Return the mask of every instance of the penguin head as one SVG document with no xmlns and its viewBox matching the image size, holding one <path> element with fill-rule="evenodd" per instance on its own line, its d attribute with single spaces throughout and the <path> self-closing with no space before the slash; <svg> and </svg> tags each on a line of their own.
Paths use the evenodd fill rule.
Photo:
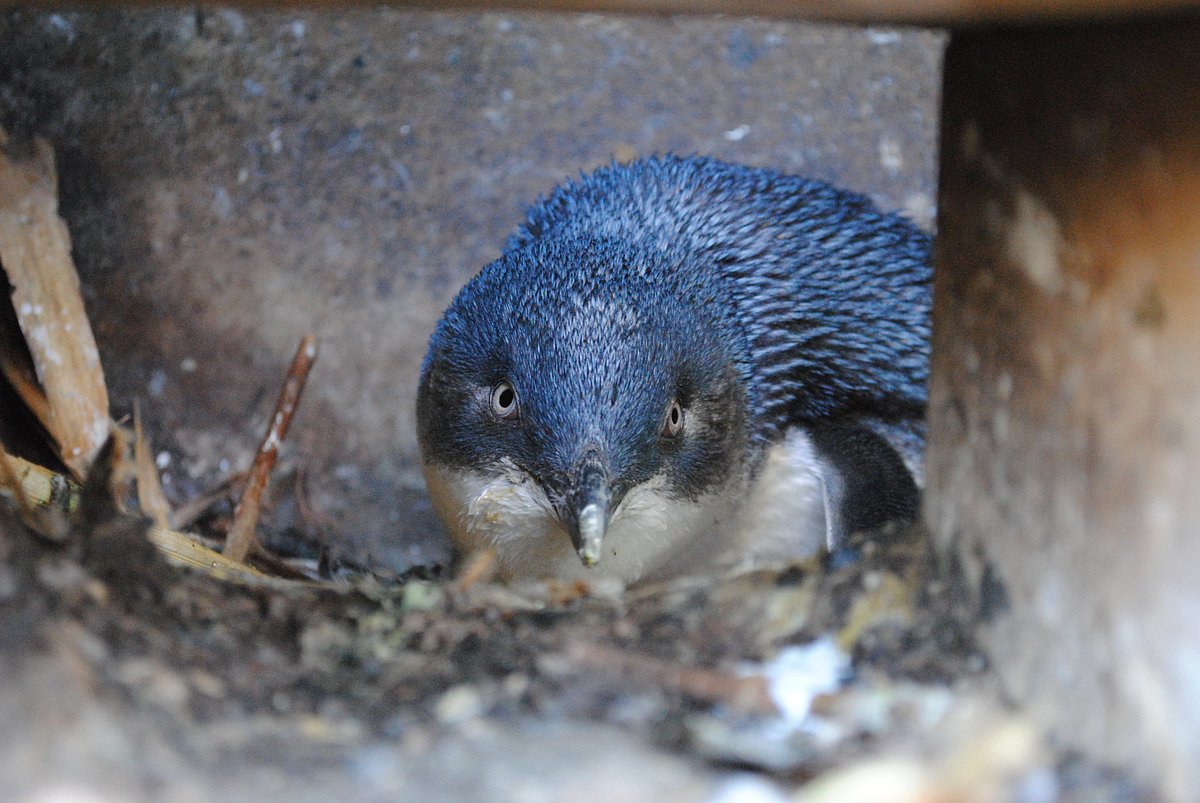
<svg viewBox="0 0 1200 803">
<path fill-rule="evenodd" d="M 490 507 L 487 517 L 466 515 L 479 507 L 482 497 L 455 499 L 461 527 L 485 526 L 492 538 L 516 539 L 531 516 L 544 518 L 572 545 L 586 566 L 600 561 L 607 531 L 633 490 L 651 488 L 664 499 L 681 505 L 719 488 L 744 467 L 749 442 L 747 400 L 736 354 L 713 321 L 714 290 L 680 283 L 696 272 L 665 264 L 669 255 L 643 252 L 610 240 L 533 241 L 484 268 L 455 298 L 436 328 L 422 370 L 417 404 L 418 434 L 424 467 L 488 480 L 472 486 L 496 497 L 510 484 L 523 503 Z"/>
</svg>

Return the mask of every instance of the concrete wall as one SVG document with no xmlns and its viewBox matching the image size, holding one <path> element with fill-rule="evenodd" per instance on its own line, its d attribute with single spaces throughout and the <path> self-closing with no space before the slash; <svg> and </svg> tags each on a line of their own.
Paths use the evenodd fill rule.
<svg viewBox="0 0 1200 803">
<path fill-rule="evenodd" d="M 182 499 L 213 482 L 224 459 L 235 468 L 247 465 L 295 342 L 308 329 L 319 334 L 321 355 L 290 437 L 292 463 L 305 465 L 315 507 L 335 516 L 335 536 L 342 544 L 397 566 L 446 556 L 414 468 L 413 395 L 427 334 L 457 287 L 496 254 L 528 203 L 562 179 L 612 159 L 665 151 L 696 152 L 808 174 L 868 192 L 887 208 L 906 210 L 926 226 L 932 219 L 941 37 L 933 33 L 707 18 L 439 14 L 422 12 L 270 13 L 191 11 L 94 13 L 0 13 L 0 125 L 49 137 L 59 153 L 63 205 L 118 414 L 139 397 L 158 446 L 172 452 L 168 492 Z"/>
</svg>

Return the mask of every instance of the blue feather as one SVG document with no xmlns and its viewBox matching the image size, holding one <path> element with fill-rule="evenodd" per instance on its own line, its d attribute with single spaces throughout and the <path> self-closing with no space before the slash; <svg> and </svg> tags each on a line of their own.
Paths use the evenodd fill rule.
<svg viewBox="0 0 1200 803">
<path fill-rule="evenodd" d="M 460 291 L 433 332 L 418 391 L 418 433 L 425 465 L 507 477 L 514 468 L 537 483 L 560 522 L 570 522 L 574 475 L 582 454 L 601 454 L 610 484 L 612 511 L 629 490 L 654 480 L 666 499 L 713 501 L 723 491 L 745 492 L 766 461 L 768 450 L 798 428 L 809 433 L 823 474 L 828 540 L 840 539 L 843 530 L 914 515 L 920 479 L 930 335 L 930 237 L 899 216 L 881 213 L 865 197 L 815 181 L 703 158 L 666 156 L 606 167 L 562 185 L 532 207 L 499 259 L 487 266 Z M 489 414 L 491 393 L 502 383 L 512 384 L 521 411 L 515 421 Z M 681 437 L 663 437 L 664 416 L 677 402 L 685 412 Z"/>
<path fill-rule="evenodd" d="M 665 351 L 690 349 L 688 338 L 714 340 L 735 366 L 746 395 L 751 443 L 776 441 L 790 426 L 838 416 L 868 416 L 884 420 L 921 417 L 925 402 L 929 354 L 930 238 L 904 219 L 879 212 L 865 197 L 815 181 L 709 159 L 666 156 L 606 167 L 557 189 L 531 209 L 502 256 L 463 289 L 434 334 L 423 375 L 438 354 L 463 371 L 476 355 L 501 349 L 492 358 L 503 363 L 503 342 L 553 334 L 561 343 L 531 341 L 523 345 L 545 352 L 548 368 L 556 360 L 595 359 L 595 376 L 635 383 L 615 345 L 588 341 L 603 329 L 567 330 L 558 325 L 568 311 L 605 315 L 604 309 L 636 310 L 642 333 L 624 332 L 616 339 L 634 349 L 633 341 L 655 343 Z M 559 395 L 587 396 L 584 388 L 562 389 Z"/>
</svg>

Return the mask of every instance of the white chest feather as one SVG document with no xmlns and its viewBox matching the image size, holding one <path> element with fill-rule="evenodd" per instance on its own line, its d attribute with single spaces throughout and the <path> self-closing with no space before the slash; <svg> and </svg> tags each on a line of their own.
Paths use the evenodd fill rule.
<svg viewBox="0 0 1200 803">
<path fill-rule="evenodd" d="M 812 555 L 825 544 L 825 519 L 820 475 L 807 438 L 797 431 L 773 449 L 753 484 L 737 479 L 721 490 L 694 500 L 669 498 L 659 477 L 631 489 L 612 515 L 598 566 L 584 567 L 540 486 L 513 465 L 489 474 L 426 465 L 425 474 L 432 501 L 457 548 L 469 552 L 489 547 L 497 551 L 502 576 L 509 581 L 554 577 L 563 580 L 613 578 L 623 584 L 728 567 L 746 567 Z"/>
</svg>

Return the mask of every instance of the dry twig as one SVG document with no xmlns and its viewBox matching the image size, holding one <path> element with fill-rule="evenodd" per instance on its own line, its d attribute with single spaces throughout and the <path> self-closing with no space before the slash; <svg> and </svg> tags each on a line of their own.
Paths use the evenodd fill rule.
<svg viewBox="0 0 1200 803">
<path fill-rule="evenodd" d="M 56 542 L 61 542 L 67 537 L 69 517 L 79 503 L 80 488 L 62 476 L 10 454 L 0 448 L 0 497 L 7 497 L 13 500 L 22 519 L 33 531 Z"/>
<path fill-rule="evenodd" d="M 32 519 L 32 508 L 23 488 L 17 477 L 15 469 L 9 461 L 9 455 L 0 447 L 0 490 L 6 491 L 13 499 L 23 520 L 27 522 Z"/>
<path fill-rule="evenodd" d="M 279 447 L 287 432 L 317 352 L 315 337 L 309 333 L 302 339 L 280 392 L 269 427 L 257 451 L 250 475 L 234 513 L 234 520 L 223 551 L 226 556 L 236 561 L 245 561 L 255 542 L 255 531 L 263 496 L 269 481 L 269 475 L 277 460 Z"/>
</svg>

